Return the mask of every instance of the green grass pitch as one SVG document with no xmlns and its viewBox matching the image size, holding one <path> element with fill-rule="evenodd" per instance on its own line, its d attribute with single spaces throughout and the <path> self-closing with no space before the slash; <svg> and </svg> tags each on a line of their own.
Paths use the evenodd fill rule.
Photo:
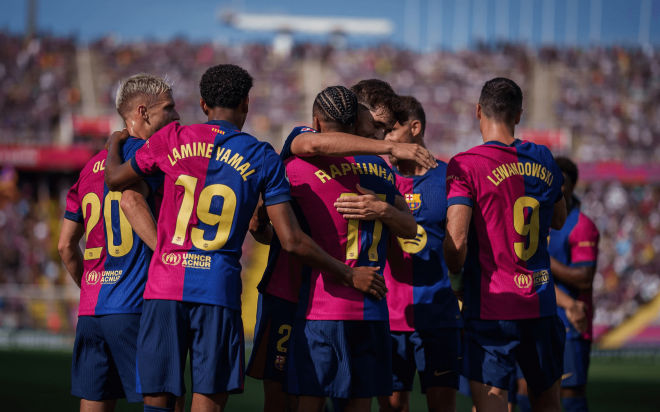
<svg viewBox="0 0 660 412">
<path fill-rule="evenodd" d="M 77 410 L 79 400 L 70 395 L 70 375 L 71 357 L 70 353 L 20 350 L 5 350 L 0 353 L 0 409 L 15 412 L 39 412 L 47 410 L 52 412 Z M 588 396 L 592 412 L 603 412 L 633 410 L 637 412 L 658 411 L 657 391 L 660 386 L 660 364 L 650 359 L 624 359 L 608 360 L 596 358 L 592 360 Z M 263 400 L 261 382 L 250 378 L 246 378 L 245 394 L 229 396 L 228 411 L 260 411 Z M 419 383 L 416 381 L 412 399 L 412 411 L 426 411 L 425 399 L 419 392 Z M 123 400 L 118 403 L 117 411 L 142 411 L 142 404 L 129 405 Z M 458 404 L 458 412 L 466 412 L 470 410 L 471 400 L 459 395 Z M 376 401 L 372 405 L 372 410 L 377 411 Z M 189 378 L 189 371 L 185 377 Z"/>
</svg>

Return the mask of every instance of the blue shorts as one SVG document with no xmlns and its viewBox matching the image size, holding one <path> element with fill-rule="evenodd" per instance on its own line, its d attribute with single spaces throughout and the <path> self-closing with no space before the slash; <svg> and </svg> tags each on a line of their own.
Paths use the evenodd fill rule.
<svg viewBox="0 0 660 412">
<path fill-rule="evenodd" d="M 136 347 L 140 322 L 140 314 L 115 314 L 99 316 L 79 316 L 77 325 L 72 364 L 72 395 L 86 400 L 97 401 L 124 398 L 131 403 L 142 402 L 143 398 L 141 393 L 136 392 L 136 372 L 135 367 Z"/>
<path fill-rule="evenodd" d="M 391 332 L 392 346 L 393 391 L 412 391 L 415 371 L 419 373 L 422 393 L 426 394 L 426 389 L 430 387 L 446 387 L 458 389 L 459 385 L 460 332 L 458 328 L 440 328 L 428 330 L 409 332 Z"/>
<path fill-rule="evenodd" d="M 506 321 L 466 319 L 465 349 L 463 373 L 469 379 L 499 388 L 508 390 L 511 377 L 515 370 L 515 363 L 518 362 L 527 381 L 529 391 L 538 396 L 562 377 L 565 339 L 566 334 L 564 325 L 558 315 L 539 318 Z"/>
<path fill-rule="evenodd" d="M 390 330 L 388 321 L 319 321 L 296 318 L 291 335 L 283 390 L 289 394 L 322 397 L 349 398 L 370 398 L 378 396 L 390 396 L 392 392 L 392 363 Z"/>
<path fill-rule="evenodd" d="M 284 379 L 284 364 L 286 359 L 288 342 L 294 321 L 298 304 L 269 294 L 260 294 L 258 302 L 257 317 L 253 349 L 248 364 L 246 375 L 257 379 L 266 379 L 282 383 Z"/>
<path fill-rule="evenodd" d="M 516 396 L 518 391 L 517 376 L 514 372 L 510 378 L 509 384 L 508 397 L 508 403 L 517 404 Z M 460 382 L 459 393 L 463 395 L 468 397 L 472 397 L 471 388 L 470 390 L 469 381 L 465 376 L 460 376 Z"/>
<path fill-rule="evenodd" d="M 591 341 L 580 339 L 567 339 L 564 354 L 564 372 L 561 385 L 563 387 L 573 387 L 586 385 L 588 372 L 590 361 Z"/>
<path fill-rule="evenodd" d="M 186 392 L 184 381 L 184 373 L 188 352 L 190 356 L 193 393 L 210 394 L 229 392 L 242 394 L 244 381 L 244 342 L 242 321 L 240 312 L 220 306 L 167 300 L 145 300 L 137 344 L 138 390 L 144 394 L 159 393 L 171 393 L 179 397 Z"/>
</svg>

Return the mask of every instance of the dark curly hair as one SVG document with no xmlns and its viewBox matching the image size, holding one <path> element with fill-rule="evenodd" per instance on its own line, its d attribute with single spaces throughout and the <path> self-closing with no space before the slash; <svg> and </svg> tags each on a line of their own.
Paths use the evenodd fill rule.
<svg viewBox="0 0 660 412">
<path fill-rule="evenodd" d="M 421 135 L 423 136 L 425 131 L 426 123 L 426 119 L 424 110 L 421 104 L 415 97 L 411 96 L 399 96 L 403 107 L 408 114 L 409 118 L 420 121 L 421 125 Z"/>
<path fill-rule="evenodd" d="M 408 120 L 408 114 L 399 97 L 387 82 L 377 79 L 363 80 L 350 88 L 350 89 L 357 97 L 358 102 L 370 110 L 385 110 L 392 123 L 396 122 L 403 123 Z"/>
<path fill-rule="evenodd" d="M 487 117 L 496 121 L 508 124 L 514 123 L 517 115 L 522 109 L 523 96 L 520 87 L 512 80 L 505 78 L 495 78 L 485 83 L 483 87 L 479 101 L 483 114 Z"/>
<path fill-rule="evenodd" d="M 573 185 L 577 184 L 578 179 L 579 175 L 577 165 L 567 157 L 556 157 L 555 160 L 561 171 L 567 175 L 571 180 Z"/>
<path fill-rule="evenodd" d="M 338 123 L 342 125 L 349 126 L 353 124 L 357 117 L 357 97 L 349 90 L 343 86 L 332 86 L 325 89 L 317 95 L 313 105 L 313 115 L 323 122 Z"/>
<path fill-rule="evenodd" d="M 245 70 L 238 66 L 230 64 L 221 64 L 209 68 L 203 75 L 199 84 L 201 97 L 202 97 L 210 109 L 218 107 L 232 109 L 237 108 L 242 100 L 248 96 L 250 90 L 253 86 L 253 77 Z"/>
</svg>

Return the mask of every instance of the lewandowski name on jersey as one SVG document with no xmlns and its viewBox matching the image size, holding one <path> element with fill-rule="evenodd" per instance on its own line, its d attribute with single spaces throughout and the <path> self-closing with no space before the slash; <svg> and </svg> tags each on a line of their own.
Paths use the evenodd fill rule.
<svg viewBox="0 0 660 412">
<path fill-rule="evenodd" d="M 150 174 L 160 170 L 165 173 L 164 195 L 158 227 L 158 246 L 151 264 L 144 298 L 157 299 L 184 301 L 218 305 L 240 311 L 241 281 L 240 277 L 242 245 L 260 195 L 267 206 L 292 200 L 282 161 L 269 143 L 259 141 L 251 135 L 238 131 L 234 125 L 225 121 L 211 121 L 205 124 L 182 126 L 175 122 L 156 133 L 136 155 L 132 162 L 133 169 L 140 175 Z"/>
</svg>

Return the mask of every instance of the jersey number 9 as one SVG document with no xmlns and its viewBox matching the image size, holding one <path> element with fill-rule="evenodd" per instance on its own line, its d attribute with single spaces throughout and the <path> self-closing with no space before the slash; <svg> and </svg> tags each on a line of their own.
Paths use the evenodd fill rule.
<svg viewBox="0 0 660 412">
<path fill-rule="evenodd" d="M 538 248 L 540 228 L 539 220 L 540 204 L 537 200 L 531 197 L 525 196 L 517 199 L 514 205 L 513 211 L 514 223 L 514 227 L 517 233 L 523 236 L 529 236 L 529 243 L 526 249 L 526 242 L 514 242 L 514 249 L 517 257 L 525 261 L 529 260 L 536 252 Z M 531 216 L 528 212 L 529 219 L 529 223 L 526 222 L 525 211 L 526 208 L 531 208 Z"/>
</svg>

